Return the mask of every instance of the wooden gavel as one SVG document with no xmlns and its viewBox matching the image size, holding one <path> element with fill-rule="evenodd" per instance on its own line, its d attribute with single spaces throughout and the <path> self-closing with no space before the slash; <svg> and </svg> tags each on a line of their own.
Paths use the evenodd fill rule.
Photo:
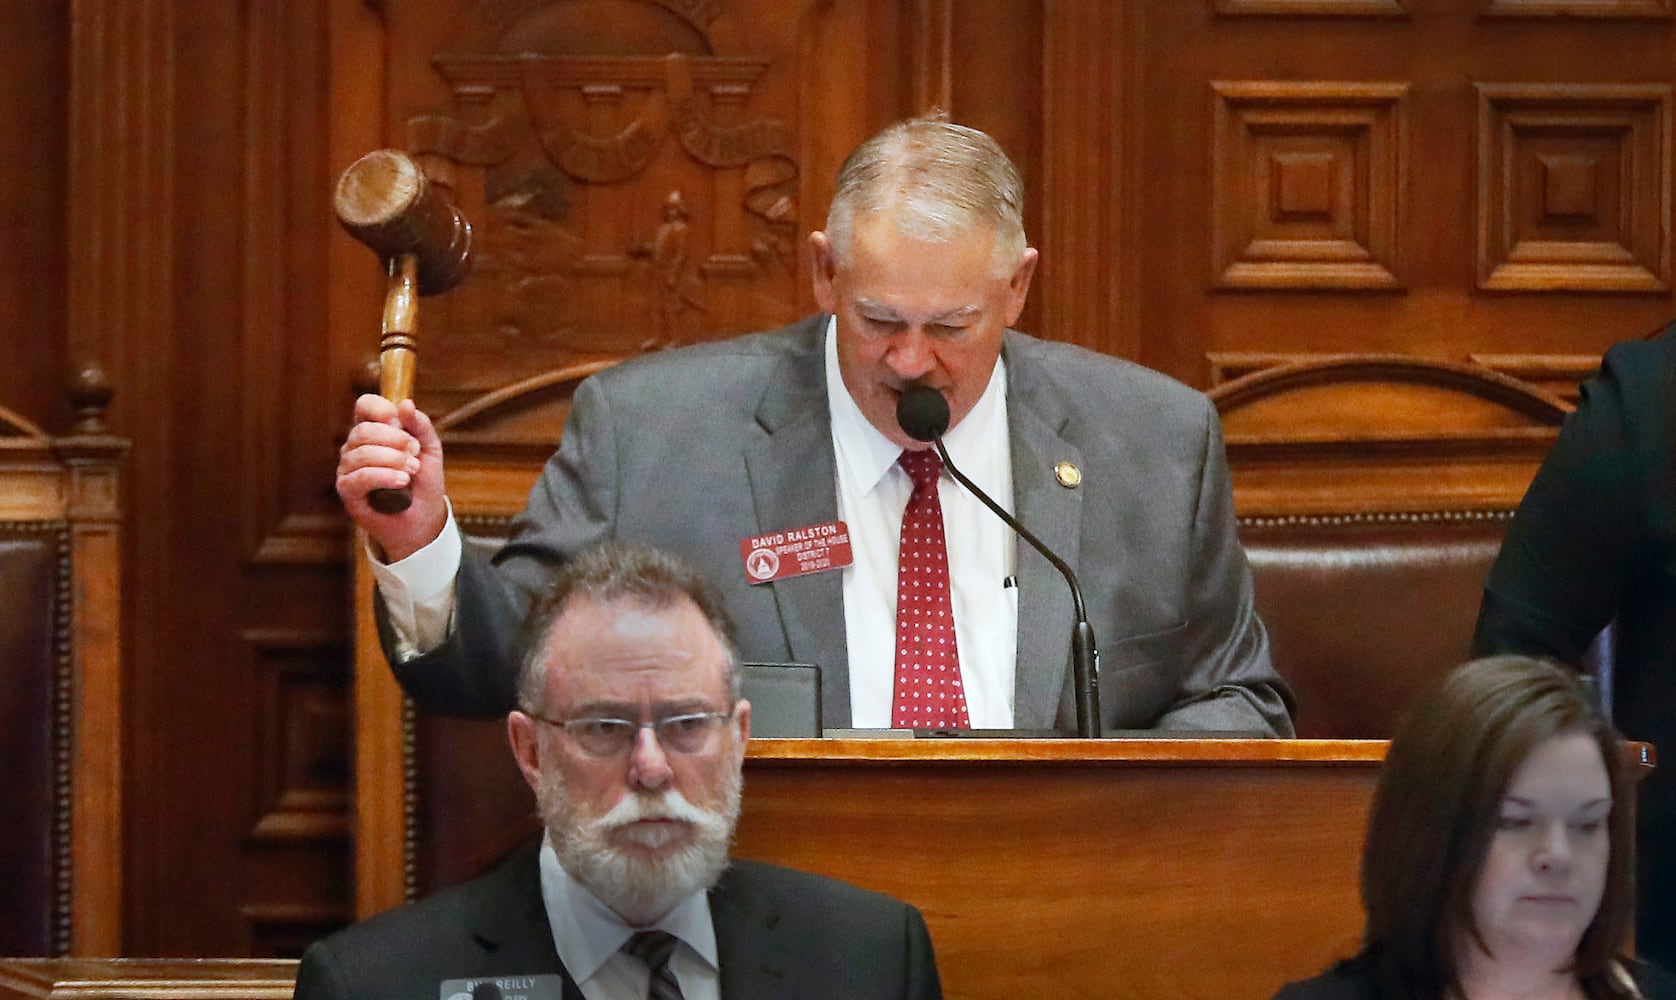
<svg viewBox="0 0 1676 1000">
<path fill-rule="evenodd" d="M 411 398 L 417 358 L 418 297 L 446 292 L 464 278 L 470 268 L 472 231 L 466 219 L 425 176 L 416 161 L 404 152 L 386 149 L 367 153 L 344 170 L 337 183 L 333 201 L 337 218 L 350 235 L 380 255 L 388 275 L 379 352 L 380 394 L 395 403 Z M 400 513 L 411 505 L 411 488 L 374 490 L 368 497 L 369 506 L 382 513 Z"/>
</svg>

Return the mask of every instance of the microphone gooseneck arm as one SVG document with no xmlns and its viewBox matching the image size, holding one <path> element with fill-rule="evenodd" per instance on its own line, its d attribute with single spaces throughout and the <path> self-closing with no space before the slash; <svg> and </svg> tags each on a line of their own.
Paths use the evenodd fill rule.
<svg viewBox="0 0 1676 1000">
<path fill-rule="evenodd" d="M 1070 588 L 1076 619 L 1072 637 L 1073 684 L 1079 737 L 1097 738 L 1102 734 L 1098 687 L 1098 650 L 1093 628 L 1088 620 L 1083 596 L 1074 571 L 1043 542 L 954 466 L 942 441 L 949 422 L 947 403 L 940 393 L 928 387 L 918 386 L 904 392 L 898 400 L 897 413 L 898 423 L 911 438 L 932 443 L 949 474 L 1044 557 L 1064 578 Z"/>
<path fill-rule="evenodd" d="M 1075 621 L 1072 638 L 1072 661 L 1074 696 L 1077 715 L 1078 737 L 1097 738 L 1101 736 L 1101 726 L 1097 677 L 1098 654 L 1094 631 L 1088 619 L 1081 589 L 1073 570 L 1029 530 L 956 468 L 939 435 L 932 442 L 950 475 L 993 512 L 1046 559 L 1066 580 L 1073 600 Z"/>
</svg>

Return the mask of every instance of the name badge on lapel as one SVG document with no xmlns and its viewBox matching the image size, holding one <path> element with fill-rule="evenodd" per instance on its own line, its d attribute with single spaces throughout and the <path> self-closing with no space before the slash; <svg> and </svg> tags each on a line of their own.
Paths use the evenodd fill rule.
<svg viewBox="0 0 1676 1000">
<path fill-rule="evenodd" d="M 564 978 L 556 974 L 519 976 L 515 975 L 472 979 L 454 979 L 442 981 L 438 1000 L 564 1000 Z"/>
<path fill-rule="evenodd" d="M 748 582 L 754 585 L 819 572 L 846 567 L 854 563 L 848 527 L 842 520 L 829 523 L 754 536 L 741 541 L 740 548 L 743 567 Z"/>
</svg>

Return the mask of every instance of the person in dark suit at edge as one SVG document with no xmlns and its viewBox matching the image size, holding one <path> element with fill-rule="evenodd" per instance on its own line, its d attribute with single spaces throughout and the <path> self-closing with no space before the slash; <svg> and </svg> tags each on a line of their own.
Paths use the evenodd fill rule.
<svg viewBox="0 0 1676 1000">
<path fill-rule="evenodd" d="M 1666 761 L 1676 759 L 1676 326 L 1675 322 L 1651 339 L 1620 344 L 1606 352 L 1599 375 L 1582 385 L 1579 407 L 1567 420 L 1518 508 L 1486 583 L 1475 636 L 1476 653 L 1525 652 L 1575 662 L 1609 622 L 1614 623 L 1611 717 L 1628 738 L 1653 743 L 1665 760 L 1642 784 L 1638 803 L 1639 947 L 1644 955 L 1676 968 L 1676 775 Z"/>
<path fill-rule="evenodd" d="M 930 448 L 897 426 L 896 401 L 911 386 L 929 386 L 945 396 L 952 418 L 945 442 L 956 465 L 1009 508 L 1079 573 L 1101 654 L 1102 726 L 1291 734 L 1288 689 L 1274 670 L 1235 523 L 1219 419 L 1204 395 L 1142 367 L 1070 345 L 1040 341 L 1007 328 L 1021 313 L 1039 256 L 1024 235 L 1019 172 L 989 135 L 930 115 L 895 124 L 853 151 L 841 169 L 825 232 L 811 233 L 814 297 L 824 312 L 783 329 L 634 358 L 579 385 L 562 438 L 504 548 L 491 560 L 461 543 L 444 495 L 442 447 L 428 419 L 411 405 L 363 395 L 339 459 L 338 494 L 371 541 L 382 642 L 403 686 L 421 707 L 457 714 L 499 715 L 513 703 L 508 641 L 544 578 L 581 548 L 605 538 L 638 538 L 680 553 L 722 586 L 748 661 L 810 661 L 822 667 L 824 725 L 832 727 L 1073 729 L 1075 720 L 1070 667 L 1071 600 L 1053 568 L 933 463 L 918 488 L 912 473 Z M 843 522 L 854 558 L 823 572 L 753 582 L 742 542 Z M 947 660 L 929 666 L 916 658 L 925 641 L 898 596 L 926 580 L 949 604 L 932 616 L 953 623 Z M 402 515 L 377 514 L 365 502 L 369 490 L 412 486 L 414 505 Z M 916 678 L 941 667 L 932 716 L 911 714 Z M 901 541 L 930 523 L 931 553 Z"/>
<path fill-rule="evenodd" d="M 742 795 L 742 759 L 750 728 L 750 704 L 739 695 L 738 654 L 717 590 L 690 567 L 648 546 L 615 541 L 574 557 L 533 611 L 524 644 L 518 708 L 506 717 L 513 753 L 537 800 L 546 831 L 538 850 L 528 848 L 485 876 L 338 932 L 310 947 L 301 961 L 295 995 L 298 1000 L 502 996 L 547 1000 L 790 1000 L 931 1000 L 942 996 L 929 934 L 918 910 L 896 900 L 818 876 L 727 857 Z"/>
</svg>

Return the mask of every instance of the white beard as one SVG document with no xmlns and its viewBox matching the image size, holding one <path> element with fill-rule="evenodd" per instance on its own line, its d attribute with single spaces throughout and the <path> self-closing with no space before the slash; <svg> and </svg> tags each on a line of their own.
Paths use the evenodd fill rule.
<svg viewBox="0 0 1676 1000">
<path fill-rule="evenodd" d="M 722 807 L 716 811 L 700 809 L 671 787 L 655 793 L 630 793 L 600 818 L 581 816 L 557 767 L 544 768 L 536 787 L 537 806 L 562 868 L 632 926 L 643 927 L 657 922 L 691 894 L 712 888 L 728 866 L 728 852 L 740 809 L 743 776 L 737 767 L 732 768 L 724 786 Z M 675 839 L 680 831 L 664 826 L 626 831 L 619 829 L 641 820 L 674 820 L 691 828 L 691 842 L 670 854 L 650 859 L 614 846 L 612 837 L 626 837 L 641 848 L 658 851 Z"/>
</svg>

